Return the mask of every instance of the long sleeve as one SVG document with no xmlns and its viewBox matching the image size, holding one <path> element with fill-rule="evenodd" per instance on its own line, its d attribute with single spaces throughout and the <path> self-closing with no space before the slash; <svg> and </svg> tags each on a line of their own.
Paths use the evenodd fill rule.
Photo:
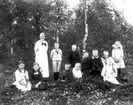
<svg viewBox="0 0 133 105">
<path fill-rule="evenodd" d="M 114 58 L 115 57 L 114 48 L 112 51 L 112 57 Z"/>
<path fill-rule="evenodd" d="M 46 45 L 46 51 L 48 51 L 48 45 L 47 41 L 45 41 Z"/>
<path fill-rule="evenodd" d="M 25 71 L 25 76 L 27 80 L 29 80 L 29 76 L 27 71 Z"/>
<path fill-rule="evenodd" d="M 100 59 L 100 65 L 102 71 L 104 65 L 103 64 L 101 58 Z"/>
<path fill-rule="evenodd" d="M 121 50 L 121 55 L 122 59 L 124 57 L 124 53 L 122 48 Z"/>
<path fill-rule="evenodd" d="M 105 67 L 102 69 L 101 76 L 105 77 L 106 73 L 105 75 L 106 70 Z"/>
<path fill-rule="evenodd" d="M 50 55 L 51 60 L 53 57 L 53 50 L 51 50 Z"/>
<path fill-rule="evenodd" d="M 35 55 L 36 53 L 39 49 L 38 43 L 39 45 L 38 40 L 35 44 L 34 49 Z"/>
<path fill-rule="evenodd" d="M 20 74 L 18 70 L 16 70 L 15 75 L 16 82 L 17 80 L 18 82 L 22 80 L 22 76 Z"/>
<path fill-rule="evenodd" d="M 61 54 L 61 58 L 62 58 L 63 54 L 62 50 L 60 50 Z"/>
</svg>

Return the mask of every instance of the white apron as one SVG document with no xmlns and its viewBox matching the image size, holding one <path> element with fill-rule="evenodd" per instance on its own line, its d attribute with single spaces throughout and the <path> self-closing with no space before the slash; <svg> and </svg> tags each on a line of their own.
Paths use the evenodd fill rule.
<svg viewBox="0 0 133 105">
<path fill-rule="evenodd" d="M 36 42 L 35 45 L 35 62 L 38 63 L 42 71 L 42 76 L 45 77 L 49 77 L 49 70 L 48 67 L 49 69 L 48 64 L 48 55 L 47 57 L 48 43 L 45 41 L 43 41 L 44 44 L 42 46 L 42 43 L 40 40 Z"/>
</svg>

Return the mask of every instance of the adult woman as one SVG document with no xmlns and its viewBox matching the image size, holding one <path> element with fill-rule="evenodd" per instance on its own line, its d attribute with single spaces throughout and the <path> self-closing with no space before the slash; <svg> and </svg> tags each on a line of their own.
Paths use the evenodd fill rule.
<svg viewBox="0 0 133 105">
<path fill-rule="evenodd" d="M 48 60 L 47 52 L 48 48 L 48 44 L 46 40 L 45 42 L 45 33 L 40 33 L 40 40 L 38 40 L 35 44 L 34 50 L 35 52 L 35 62 L 39 64 L 42 71 L 40 72 L 42 72 L 42 76 L 45 78 L 49 77 L 49 73 Z"/>
</svg>

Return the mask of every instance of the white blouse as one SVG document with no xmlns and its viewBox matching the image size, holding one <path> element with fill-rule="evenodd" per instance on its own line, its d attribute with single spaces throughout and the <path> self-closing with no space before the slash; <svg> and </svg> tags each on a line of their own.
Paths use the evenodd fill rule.
<svg viewBox="0 0 133 105">
<path fill-rule="evenodd" d="M 52 60 L 62 60 L 62 50 L 60 49 L 54 49 L 51 51 L 51 55 L 50 55 Z"/>
</svg>

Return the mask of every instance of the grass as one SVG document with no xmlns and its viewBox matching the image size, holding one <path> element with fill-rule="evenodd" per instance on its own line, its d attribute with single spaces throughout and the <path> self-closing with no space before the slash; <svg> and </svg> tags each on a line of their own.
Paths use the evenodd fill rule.
<svg viewBox="0 0 133 105">
<path fill-rule="evenodd" d="M 128 78 L 128 82 L 124 85 L 122 86 L 118 86 L 110 85 L 105 83 L 100 76 L 96 76 L 84 75 L 82 82 L 78 82 L 78 83 L 74 81 L 70 82 L 63 82 L 59 81 L 55 82 L 52 81 L 52 74 L 51 77 L 46 83 L 48 87 L 46 90 L 42 91 L 33 91 L 27 92 L 25 93 L 20 91 L 15 88 L 10 87 L 10 85 L 13 81 L 13 76 L 14 68 L 11 67 L 6 65 L 1 64 L 0 67 L 0 105 L 133 105 L 133 86 L 132 82 L 133 78 L 132 74 L 132 66 L 128 66 L 126 70 L 128 73 L 126 74 Z"/>
</svg>

